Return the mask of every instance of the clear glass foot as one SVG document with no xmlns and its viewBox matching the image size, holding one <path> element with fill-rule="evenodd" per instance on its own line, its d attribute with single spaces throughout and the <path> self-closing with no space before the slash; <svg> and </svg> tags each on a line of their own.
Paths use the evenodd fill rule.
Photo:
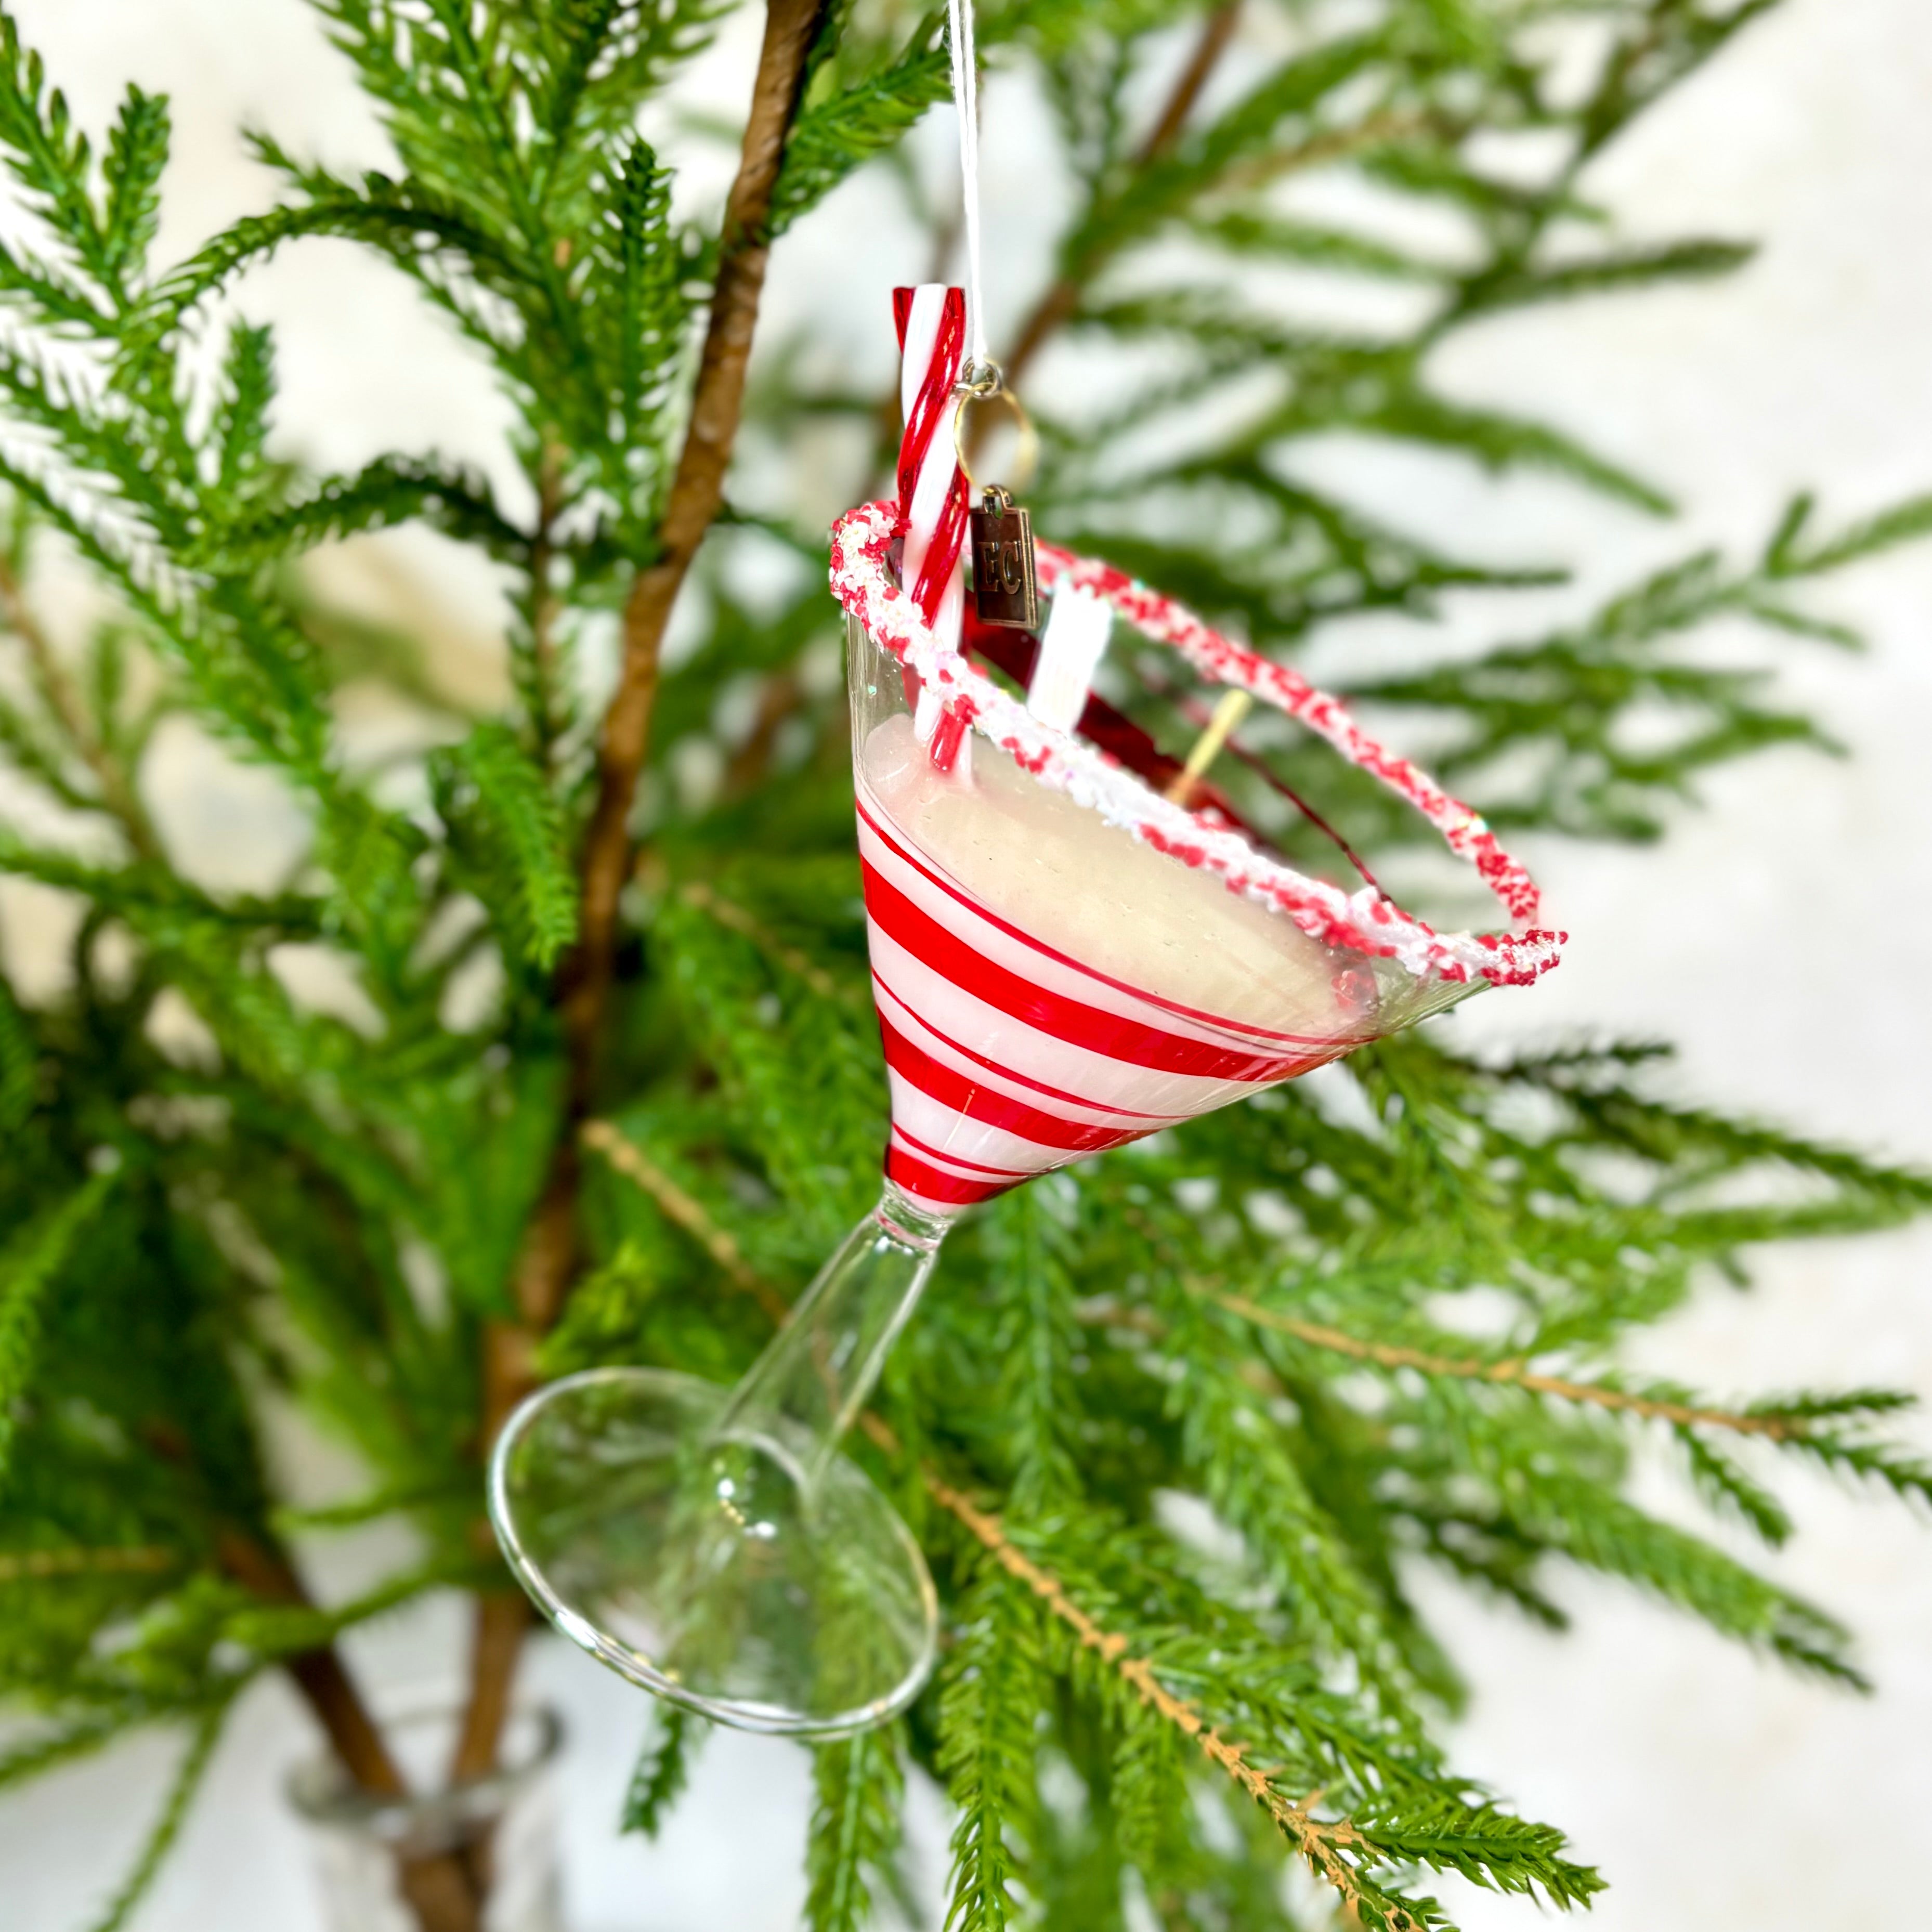
<svg viewBox="0 0 1932 1932">
<path fill-rule="evenodd" d="M 718 1721 L 750 1730 L 820 1737 L 843 1736 L 884 1721 L 912 1701 L 932 1671 L 937 1644 L 937 1600 L 926 1563 L 909 1530 L 869 1479 L 836 1449 L 930 1273 L 944 1226 L 891 1198 L 850 1235 L 802 1299 L 790 1324 L 735 1392 L 668 1371 L 594 1370 L 552 1384 L 527 1401 L 506 1423 L 492 1458 L 489 1507 L 501 1545 L 520 1583 L 561 1632 L 631 1682 Z"/>
</svg>

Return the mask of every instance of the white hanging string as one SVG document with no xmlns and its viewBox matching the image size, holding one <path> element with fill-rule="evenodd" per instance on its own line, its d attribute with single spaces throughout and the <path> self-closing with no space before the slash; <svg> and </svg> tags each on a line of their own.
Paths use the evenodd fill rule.
<svg viewBox="0 0 1932 1932">
<path fill-rule="evenodd" d="M 967 258 L 967 311 L 969 370 L 989 361 L 985 328 L 981 273 L 981 242 L 979 181 L 979 134 L 973 0 L 948 0 L 952 87 L 958 119 L 964 218 Z"/>
</svg>

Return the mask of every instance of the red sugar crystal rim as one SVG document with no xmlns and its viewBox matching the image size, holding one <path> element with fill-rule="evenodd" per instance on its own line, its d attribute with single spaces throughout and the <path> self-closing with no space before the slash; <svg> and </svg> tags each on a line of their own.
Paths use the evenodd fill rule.
<svg viewBox="0 0 1932 1932">
<path fill-rule="evenodd" d="M 940 644 L 910 598 L 893 581 L 886 554 L 901 526 L 898 504 L 888 500 L 857 507 L 842 517 L 832 530 L 830 584 L 840 603 L 899 662 L 910 667 L 955 719 L 979 731 L 1036 777 L 1160 851 L 1220 877 L 1230 890 L 1291 918 L 1300 929 L 1324 944 L 1396 960 L 1414 974 L 1453 982 L 1529 983 L 1557 964 L 1567 934 L 1535 928 L 1516 933 L 1438 933 L 1371 886 L 1350 894 L 1260 854 L 1240 835 L 1166 799 L 1100 751 L 1039 719 L 956 650 Z M 1107 565 L 1040 542 L 1036 556 L 1042 589 L 1069 584 L 1102 598 L 1143 635 L 1174 649 L 1208 681 L 1240 688 L 1298 720 L 1414 807 L 1476 871 L 1516 921 L 1526 924 L 1537 916 L 1540 893 L 1526 869 L 1501 847 L 1479 814 L 1361 730 L 1337 699 L 1214 630 L 1183 606 Z"/>
</svg>

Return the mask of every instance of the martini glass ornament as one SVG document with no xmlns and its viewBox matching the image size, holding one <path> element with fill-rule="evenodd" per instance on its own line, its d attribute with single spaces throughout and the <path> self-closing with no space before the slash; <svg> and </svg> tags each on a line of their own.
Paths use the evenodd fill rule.
<svg viewBox="0 0 1932 1932">
<path fill-rule="evenodd" d="M 851 512 L 834 532 L 832 586 L 846 608 L 855 784 L 872 977 L 892 1102 L 882 1198 L 811 1283 L 788 1324 L 734 1392 L 657 1370 L 601 1370 L 562 1380 L 536 1395 L 506 1425 L 492 1462 L 490 1509 L 512 1567 L 558 1628 L 629 1679 L 718 1720 L 753 1730 L 832 1737 L 884 1720 L 917 1694 L 935 1654 L 936 1598 L 916 1542 L 879 1491 L 838 1449 L 931 1275 L 945 1233 L 964 1211 L 1037 1174 L 1173 1125 L 1316 1067 L 1490 983 L 1528 982 L 1556 962 L 1560 934 L 1440 934 L 1369 886 L 1355 892 L 1300 874 L 1260 848 L 1212 805 L 1194 811 L 974 667 L 895 578 L 896 503 Z M 1534 916 L 1536 890 L 1474 814 L 1360 732 L 1336 702 L 1115 572 L 1041 544 L 1040 579 L 1067 616 L 1098 606 L 1177 651 L 1199 676 L 1286 711 L 1407 799 L 1474 865 L 1520 923 Z"/>
</svg>

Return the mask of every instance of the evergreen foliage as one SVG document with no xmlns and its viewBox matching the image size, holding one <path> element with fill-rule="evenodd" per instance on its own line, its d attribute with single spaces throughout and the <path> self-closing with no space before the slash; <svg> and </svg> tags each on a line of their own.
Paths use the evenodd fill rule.
<svg viewBox="0 0 1932 1932">
<path fill-rule="evenodd" d="M 152 260 L 170 140 L 166 102 L 133 87 L 107 129 L 82 130 L 11 18 L 0 10 L 0 142 L 31 235 L 0 248 L 0 872 L 57 886 L 83 912 L 56 997 L 30 1004 L 0 980 L 0 1694 L 29 1715 L 0 1759 L 0 1788 L 101 1747 L 135 1726 L 180 1726 L 190 1740 L 142 1854 L 102 1924 L 134 1913 L 220 1735 L 224 1714 L 262 1674 L 433 1588 L 503 1582 L 475 1538 L 487 1408 L 485 1331 L 517 1312 L 514 1277 L 560 1139 L 575 1131 L 566 1007 L 586 940 L 580 856 L 598 794 L 602 694 L 579 650 L 664 554 L 700 334 L 721 262 L 814 215 L 838 184 L 877 166 L 937 227 L 897 148 L 946 88 L 943 12 L 833 0 L 812 40 L 765 230 L 747 238 L 674 212 L 672 166 L 638 117 L 710 41 L 724 0 L 315 0 L 383 119 L 393 166 L 358 176 L 254 137 L 284 184 L 276 204 L 184 259 Z M 1779 1450 L 1907 1498 L 1932 1498 L 1932 1472 L 1887 1433 L 1905 1397 L 1888 1390 L 1796 1392 L 1730 1406 L 1617 1366 L 1618 1345 L 1766 1242 L 1885 1226 L 1932 1204 L 1932 1180 L 1661 1094 L 1652 1046 L 1578 1048 L 1486 1060 L 1438 1024 L 1003 1200 L 950 1241 L 858 1448 L 933 1559 L 949 1633 L 941 1680 L 899 1726 L 820 1750 L 808 1858 L 813 1932 L 851 1932 L 903 1890 L 896 1864 L 908 1767 L 939 1780 L 957 1808 L 947 1932 L 1161 1924 L 1294 1928 L 1282 1868 L 1300 1860 L 1353 1921 L 1394 1932 L 1445 1924 L 1428 1874 L 1451 1874 L 1564 1907 L 1600 1885 L 1558 1834 L 1519 1816 L 1446 1764 L 1432 1733 L 1460 1684 L 1409 1583 L 1432 1566 L 1502 1606 L 1561 1625 L 1550 1580 L 1567 1566 L 1628 1582 L 1804 1671 L 1860 1682 L 1848 1636 L 1827 1612 L 1632 1500 L 1632 1458 L 1647 1436 L 1718 1514 L 1776 1544 L 1790 1526 L 1770 1486 Z M 1051 102 L 1074 196 L 1048 286 L 1010 369 L 1058 330 L 1117 354 L 1124 375 L 1103 422 L 1028 392 L 1047 434 L 1040 521 L 1291 658 L 1379 612 L 1414 620 L 1412 664 L 1356 682 L 1362 704 L 1401 710 L 1458 790 L 1503 825 L 1581 838 L 1656 837 L 1714 766 L 1775 744 L 1822 742 L 1778 697 L 1768 652 L 1742 669 L 1699 640 L 1721 619 L 1782 649 L 1856 641 L 1806 600 L 1811 581 L 1932 530 L 1932 496 L 1822 535 L 1808 500 L 1743 562 L 1702 550 L 1527 640 L 1430 652 L 1427 628 L 1459 590 L 1547 584 L 1558 573 L 1448 552 L 1304 478 L 1300 448 L 1338 433 L 1540 474 L 1661 516 L 1664 491 L 1551 424 L 1448 395 L 1432 352 L 1459 331 L 1531 304 L 1720 274 L 1744 258 L 1730 238 L 1619 242 L 1589 190 L 1590 162 L 1769 0 L 1381 0 L 1343 9 L 1249 1 L 1276 18 L 1232 68 L 1157 124 L 1154 100 L 1185 70 L 1198 10 L 1170 0 L 988 4 L 989 62 L 1026 73 Z M 856 460 L 843 498 L 881 474 L 879 398 L 814 384 L 786 344 L 760 363 L 746 421 L 761 460 L 746 462 L 699 564 L 698 623 L 662 663 L 615 992 L 592 1062 L 578 1282 L 542 1352 L 559 1372 L 596 1361 L 648 1361 L 728 1379 L 767 1339 L 773 1315 L 870 1198 L 883 1119 L 822 532 L 775 451 L 842 424 Z M 517 410 L 514 454 L 527 488 L 502 501 L 434 451 L 307 474 L 276 436 L 270 331 L 248 321 L 246 275 L 277 250 L 347 237 L 382 256 L 487 360 Z M 344 754 L 337 700 L 352 674 L 426 698 L 412 653 L 319 607 L 301 560 L 319 545 L 407 522 L 443 533 L 515 584 L 513 704 L 501 717 L 451 716 L 410 790 Z M 301 862 L 272 892 L 216 888 L 169 847 L 144 802 L 156 725 L 183 713 L 229 754 L 271 773 L 310 826 Z M 416 1532 L 410 1564 L 361 1598 L 318 1606 L 295 1582 L 288 1550 L 331 1526 L 394 1516 Z M 293 1401 L 352 1445 L 367 1485 L 306 1514 L 281 1506 L 260 1448 L 262 1418 Z M 1416 836 L 1386 801 L 1286 730 L 1254 732 L 1276 777 L 1322 808 L 1356 849 L 1380 854 Z M 1365 219 L 1316 220 L 1282 190 L 1297 176 L 1331 173 L 1460 225 L 1463 245 L 1431 254 Z M 1307 319 L 1262 296 L 1258 262 L 1403 292 L 1394 326 Z M 113 614 L 69 649 L 34 616 L 38 545 L 77 557 L 112 598 Z M 682 1784 L 691 1727 L 663 1723 L 626 1804 L 625 1825 L 654 1832 Z M 1118 652 L 1116 699 L 1170 742 L 1185 733 L 1153 659 Z M 357 1018 L 298 998 L 278 949 L 319 949 L 355 993 Z M 1292 853 L 1307 825 L 1258 774 L 1228 780 L 1243 812 Z M 1551 34 L 1582 23 L 1598 48 L 1589 85 L 1559 89 Z M 1501 1310 L 1484 1340 L 1447 1316 L 1457 1297 Z M 1496 166 L 1495 146 L 1533 136 L 1540 170 Z"/>
</svg>

